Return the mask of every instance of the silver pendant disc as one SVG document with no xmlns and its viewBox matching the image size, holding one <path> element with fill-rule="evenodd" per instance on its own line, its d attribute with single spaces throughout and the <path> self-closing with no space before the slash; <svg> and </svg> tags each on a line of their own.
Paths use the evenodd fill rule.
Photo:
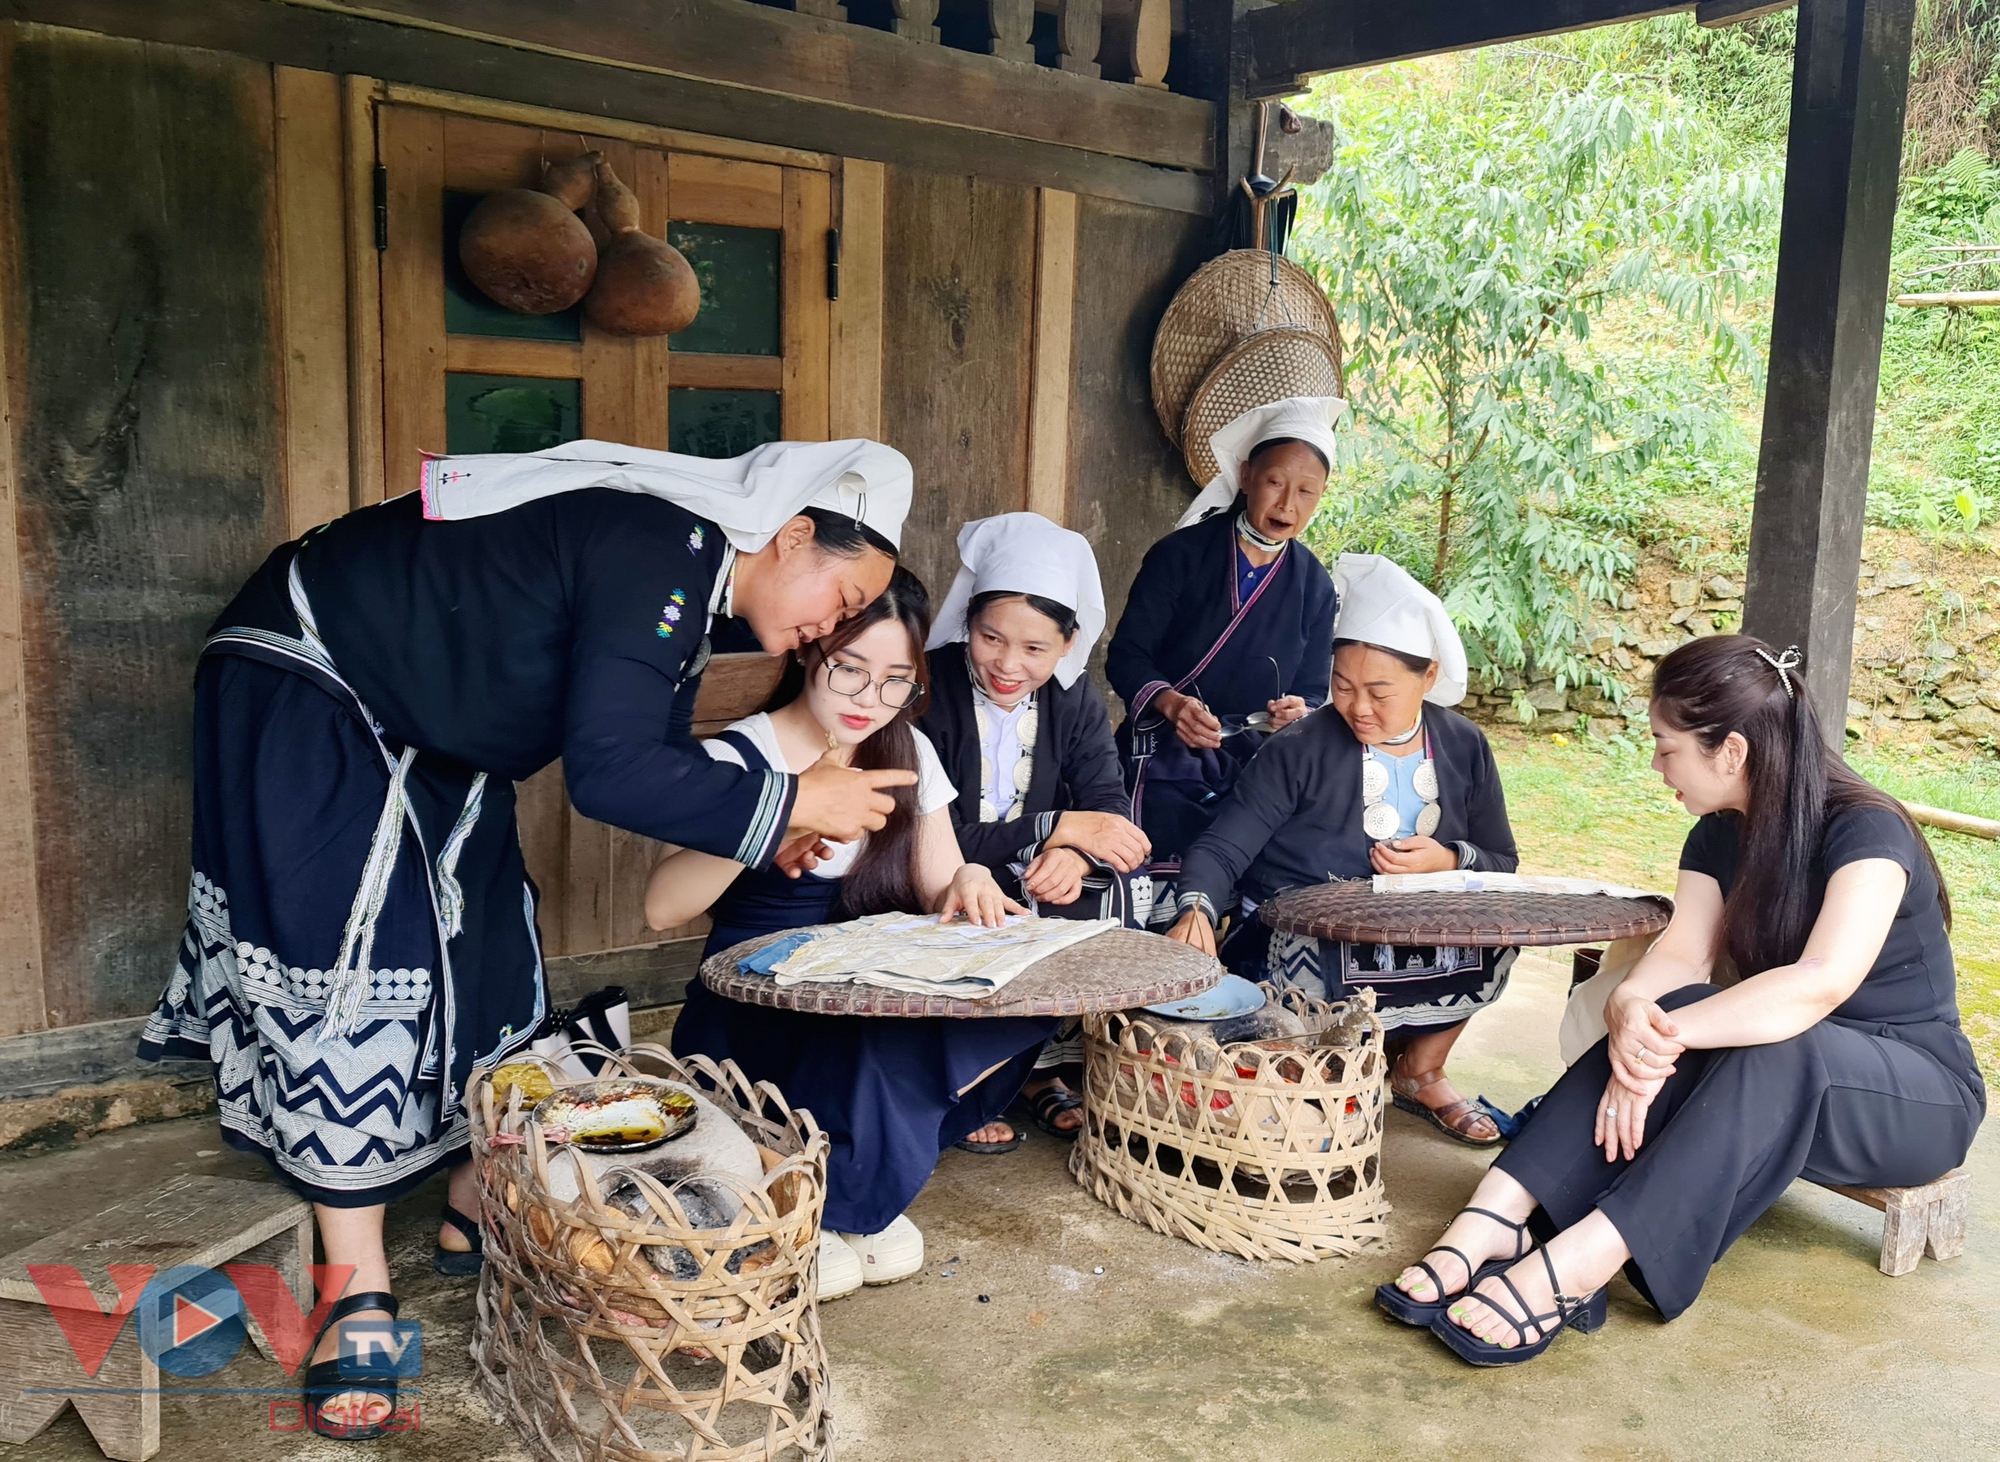
<svg viewBox="0 0 2000 1462">
<path fill-rule="evenodd" d="M 1366 808 L 1363 818 L 1364 831 L 1370 838 L 1378 841 L 1393 838 L 1399 830 L 1400 816 L 1395 808 L 1386 803 L 1376 803 Z"/>
<path fill-rule="evenodd" d="M 1440 808 L 1434 803 L 1429 803 L 1419 813 L 1415 822 L 1415 830 L 1418 835 L 1428 837 L 1434 834 L 1441 821 Z"/>
<path fill-rule="evenodd" d="M 1390 784 L 1390 775 L 1387 767 L 1371 756 L 1364 759 L 1362 771 L 1362 789 L 1365 800 L 1373 801 L 1385 796 Z"/>
<path fill-rule="evenodd" d="M 1434 802 L 1439 796 L 1440 787 L 1433 760 L 1426 756 L 1413 773 L 1413 788 L 1417 795 L 1425 800 Z"/>
</svg>

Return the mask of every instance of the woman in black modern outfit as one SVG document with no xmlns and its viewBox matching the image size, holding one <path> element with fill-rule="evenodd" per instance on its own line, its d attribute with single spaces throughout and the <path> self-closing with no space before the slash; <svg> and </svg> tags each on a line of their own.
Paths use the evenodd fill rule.
<svg viewBox="0 0 2000 1462">
<path fill-rule="evenodd" d="M 1795 1178 L 1854 1186 L 1908 1186 L 1932 1181 L 1962 1162 L 1985 1111 L 1985 1088 L 1957 1015 L 1947 896 L 1930 850 L 1901 805 L 1857 777 L 1825 745 L 1798 671 L 1798 655 L 1738 634 L 1695 640 L 1660 663 L 1651 707 L 1656 768 L 1698 820 L 1684 847 L 1673 922 L 1606 1003 L 1608 1034 L 1559 1081 L 1423 1262 L 1378 1291 L 1378 1302 L 1398 1318 L 1425 1324 L 1475 1365 L 1532 1359 L 1565 1324 L 1591 1330 L 1605 1317 L 1604 1285 L 1622 1265 L 1640 1293 L 1670 1320 L 1694 1302 L 1712 1265 Z M 1723 990 L 1705 982 L 1722 950 L 1747 977 Z M 1531 1215 L 1546 1246 L 1521 1258 Z M 1466 1278 L 1492 1262 L 1466 1297 Z"/>
</svg>

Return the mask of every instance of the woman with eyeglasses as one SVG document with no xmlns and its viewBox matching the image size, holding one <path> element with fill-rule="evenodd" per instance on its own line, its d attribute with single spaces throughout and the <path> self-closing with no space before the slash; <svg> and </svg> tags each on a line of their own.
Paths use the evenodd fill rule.
<svg viewBox="0 0 2000 1462">
<path fill-rule="evenodd" d="M 795 655 L 767 710 L 740 721 L 704 744 L 711 757 L 740 767 L 795 772 L 823 764 L 916 772 L 916 786 L 895 788 L 896 808 L 882 829 L 850 843 L 798 839 L 765 871 L 692 849 L 671 851 L 653 868 L 645 913 L 653 929 L 676 928 L 706 911 L 714 922 L 703 957 L 761 935 L 890 911 L 964 916 L 987 927 L 1024 910 L 1005 896 L 986 867 L 963 859 L 947 811 L 958 795 L 928 738 L 914 725 L 927 693 L 928 596 L 920 580 L 899 566 L 884 593 L 852 620 Z M 831 1140 L 820 1265 L 821 1299 L 906 1277 L 923 1266 L 923 1236 L 903 1214 L 948 1146 L 997 1126 L 1059 1022 L 1051 1019 L 877 1019 L 780 1011 L 729 1001 L 695 982 L 672 1032 L 673 1051 L 735 1061 L 752 1080 L 773 1082 L 793 1106 L 809 1109 Z"/>
</svg>

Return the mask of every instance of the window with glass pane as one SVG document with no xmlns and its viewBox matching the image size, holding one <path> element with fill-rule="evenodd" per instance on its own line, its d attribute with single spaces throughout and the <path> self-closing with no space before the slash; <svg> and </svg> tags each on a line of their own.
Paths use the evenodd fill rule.
<svg viewBox="0 0 2000 1462">
<path fill-rule="evenodd" d="M 465 221 L 484 194 L 458 191 L 444 192 L 443 269 L 445 288 L 445 328 L 448 334 L 539 340 L 581 341 L 581 306 L 549 315 L 530 315 L 513 312 L 490 299 L 471 281 L 459 259 L 459 236 Z"/>
<path fill-rule="evenodd" d="M 533 452 L 578 439 L 581 435 L 581 382 L 573 379 L 548 379 L 463 373 L 446 373 L 446 450 L 451 453 Z"/>
<path fill-rule="evenodd" d="M 735 457 L 780 438 L 782 417 L 779 392 L 685 388 L 669 390 L 669 423 L 670 451 L 709 458 Z"/>
<path fill-rule="evenodd" d="M 674 352 L 772 356 L 781 355 L 780 274 L 782 234 L 779 230 L 676 221 L 669 226 L 669 242 L 689 260 L 701 288 L 701 309 L 694 323 L 670 339 Z"/>
</svg>

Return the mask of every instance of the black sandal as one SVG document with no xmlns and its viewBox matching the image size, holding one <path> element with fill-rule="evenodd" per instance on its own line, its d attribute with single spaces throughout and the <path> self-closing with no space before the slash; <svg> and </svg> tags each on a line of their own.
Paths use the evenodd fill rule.
<svg viewBox="0 0 2000 1462">
<path fill-rule="evenodd" d="M 1475 1269 L 1467 1257 L 1452 1245 L 1434 1245 L 1415 1266 L 1429 1277 L 1439 1298 L 1431 1301 L 1419 1300 L 1390 1281 L 1377 1287 L 1376 1305 L 1392 1318 L 1410 1326 L 1429 1327 L 1455 1299 L 1476 1287 L 1483 1279 L 1516 1263 L 1533 1247 L 1525 1222 L 1516 1223 L 1483 1208 L 1467 1207 L 1460 1212 L 1476 1214 L 1512 1230 L 1517 1246 L 1513 1255 L 1490 1260 Z M 1463 1290 L 1448 1294 L 1439 1273 L 1426 1262 L 1429 1254 L 1440 1252 L 1457 1257 L 1471 1276 Z"/>
<path fill-rule="evenodd" d="M 976 1142 L 969 1139 L 960 1140 L 954 1145 L 959 1149 L 979 1155 L 1002 1155 L 1010 1153 L 1019 1148 L 1025 1141 L 1025 1133 L 1017 1124 L 1009 1123 L 1012 1133 L 1011 1139 L 1003 1142 Z"/>
<path fill-rule="evenodd" d="M 1485 1295 L 1475 1295 L 1515 1332 L 1516 1343 L 1508 1347 L 1484 1340 L 1452 1321 L 1448 1313 L 1440 1313 L 1429 1328 L 1462 1358 L 1474 1366 L 1495 1367 L 1523 1363 L 1540 1355 L 1566 1326 L 1587 1334 L 1601 1328 L 1607 1317 L 1607 1290 L 1603 1286 L 1587 1297 L 1565 1296 L 1546 1248 L 1537 1248 L 1551 1282 L 1555 1310 L 1537 1315 L 1505 1272 L 1498 1276 L 1519 1307 L 1520 1316 L 1509 1314 L 1496 1299 Z M 1538 1329 L 1538 1339 L 1528 1343 L 1524 1335 L 1528 1326 Z"/>
<path fill-rule="evenodd" d="M 314 1433 L 336 1441 L 364 1441 L 378 1439 L 387 1434 L 387 1422 L 395 1417 L 399 1381 L 395 1372 L 367 1362 L 344 1362 L 338 1357 L 308 1365 L 303 1376 L 302 1397 L 306 1423 Z M 315 1349 L 329 1329 L 342 1320 L 363 1311 L 382 1310 L 394 1319 L 400 1310 L 396 1296 L 385 1292 L 365 1292 L 344 1297 L 333 1305 L 311 1343 Z M 379 1422 L 343 1423 L 324 1418 L 322 1408 L 334 1398 L 352 1393 L 386 1398 L 390 1412 Z"/>
<path fill-rule="evenodd" d="M 1082 1112 L 1084 1104 L 1081 1098 L 1058 1081 L 1027 1099 L 1028 1110 L 1035 1126 L 1047 1134 L 1061 1141 L 1075 1141 L 1082 1129 L 1081 1121 L 1074 1127 L 1065 1128 L 1056 1125 L 1056 1118 L 1070 1111 Z"/>
<path fill-rule="evenodd" d="M 454 1277 L 470 1277 L 479 1274 L 483 1265 L 483 1234 L 479 1222 L 458 1210 L 448 1200 L 444 1205 L 440 1220 L 468 1240 L 470 1248 L 462 1252 L 448 1249 L 441 1244 L 436 1245 L 434 1251 L 434 1268 L 439 1274 Z"/>
</svg>

